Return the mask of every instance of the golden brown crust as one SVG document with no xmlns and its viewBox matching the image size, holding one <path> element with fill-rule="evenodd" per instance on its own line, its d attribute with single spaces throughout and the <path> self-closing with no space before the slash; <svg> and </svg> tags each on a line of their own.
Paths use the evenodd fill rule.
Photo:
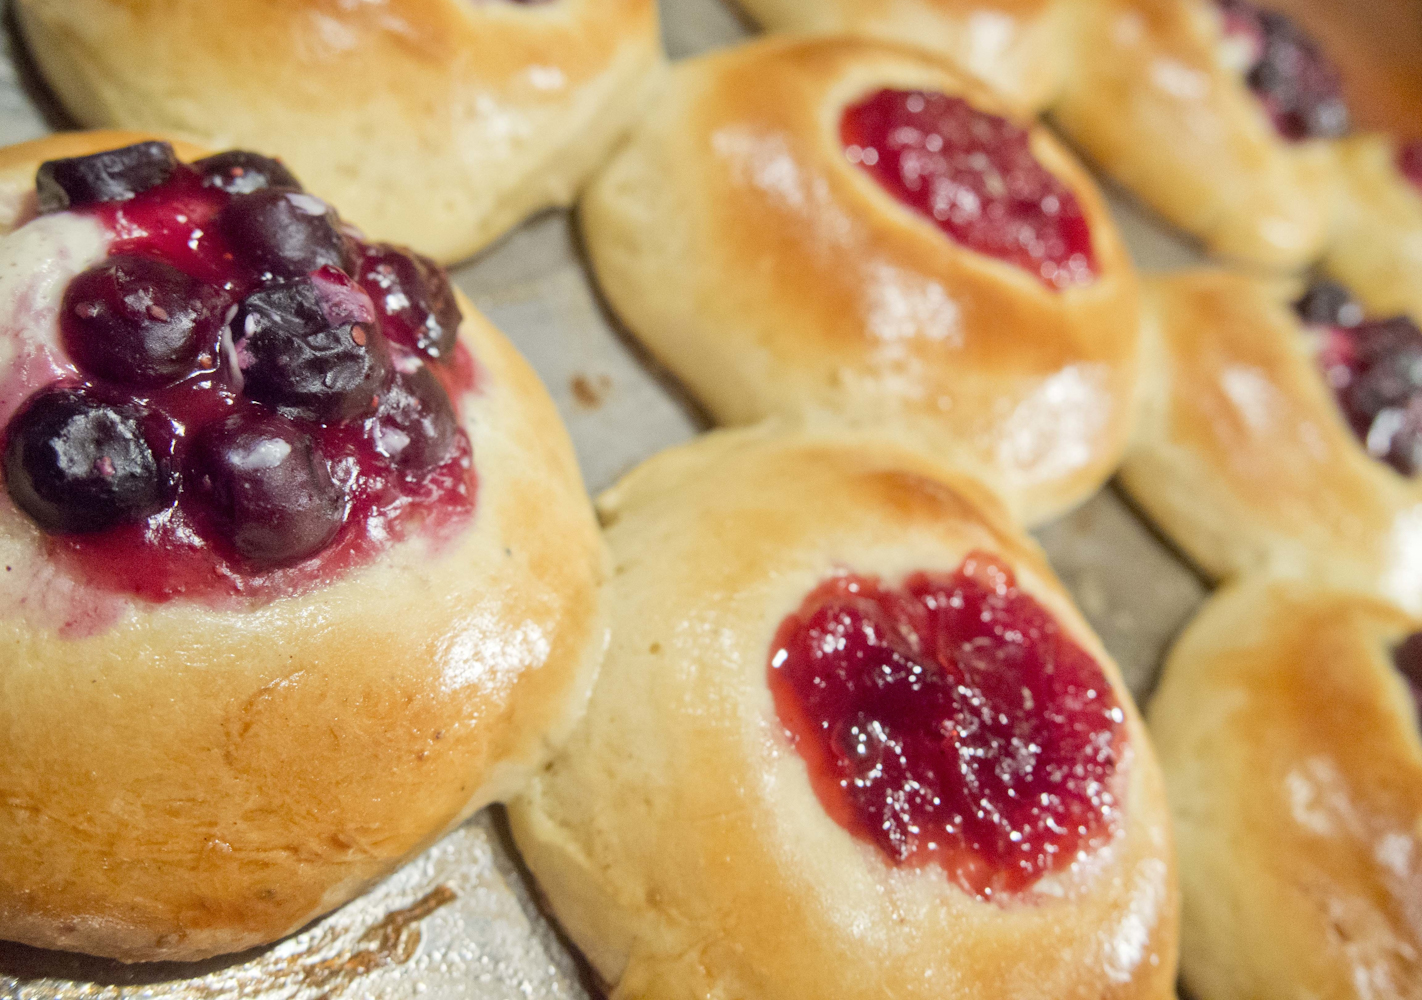
<svg viewBox="0 0 1422 1000">
<path fill-rule="evenodd" d="M 0 936 L 44 947 L 86 951 L 130 961 L 195 959 L 271 941 L 347 900 L 477 808 L 512 792 L 567 731 L 580 711 L 606 644 L 600 600 L 606 559 L 565 431 L 538 378 L 503 336 L 461 298 L 463 342 L 480 366 L 479 389 L 462 403 L 479 481 L 471 524 L 443 543 L 416 537 L 316 591 L 247 608 L 217 609 L 182 600 L 160 605 L 88 593 L 48 567 L 40 532 L 4 498 L 0 502 L 0 818 Z M 114 624 L 84 638 L 64 638 L 55 627 L 97 610 L 115 616 Z M 81 151 L 68 139 L 31 148 L 36 152 Z M 0 170 L 19 169 L 14 153 L 0 155 Z"/>
<path fill-rule="evenodd" d="M 1422 610 L 1422 579 L 1416 559 L 1422 539 L 1422 486 L 1365 453 L 1317 369 L 1312 342 L 1288 303 L 1302 290 L 1292 282 L 1271 283 L 1221 271 L 1198 271 L 1144 282 L 1148 367 L 1141 416 L 1121 474 L 1125 486 L 1172 539 L 1208 573 L 1219 578 L 1263 569 L 1294 576 L 1316 574 L 1338 586 L 1380 594 L 1409 608 Z"/>
<path fill-rule="evenodd" d="M 374 4 L 335 0 L 24 0 L 15 11 L 36 60 L 68 110 L 86 125 L 127 127 L 188 136 L 214 149 L 242 147 L 284 158 L 309 189 L 330 201 L 374 238 L 408 244 L 445 262 L 467 256 L 540 207 L 570 204 L 580 184 L 633 121 L 662 62 L 655 0 L 567 0 L 537 5 L 461 0 L 383 0 Z"/>
<path fill-rule="evenodd" d="M 1385 136 L 1367 135 L 1353 137 L 1340 145 L 1340 161 L 1343 179 L 1334 239 L 1323 267 L 1352 290 L 1372 313 L 1382 315 L 1405 313 L 1422 321 L 1422 191 L 1403 176 L 1396 164 L 1397 142 Z"/>
<path fill-rule="evenodd" d="M 1036 522 L 1075 504 L 1096 489 L 1120 460 L 1134 399 L 1138 336 L 1135 273 L 1100 196 L 1084 170 L 1043 129 L 1033 128 L 1034 154 L 1078 195 L 1091 226 L 1100 277 L 1089 285 L 1053 292 L 1026 271 L 963 248 L 848 161 L 838 139 L 842 108 L 880 87 L 922 87 L 965 96 L 994 112 L 1001 105 L 931 54 L 867 40 L 777 38 L 683 63 L 629 145 L 592 184 L 580 210 L 590 257 L 606 295 L 629 326 L 723 424 L 746 424 L 773 413 L 802 421 L 871 428 L 944 457 L 994 487 L 1019 517 Z"/>
<path fill-rule="evenodd" d="M 1244 81 L 1244 71 L 1223 39 L 1219 8 L 1207 0 L 1083 0 L 1072 7 L 1077 57 L 1052 115 L 1072 142 L 1109 174 L 1170 222 L 1203 240 L 1211 252 L 1275 270 L 1297 270 L 1317 259 L 1324 249 L 1335 196 L 1336 168 L 1330 143 L 1286 143 Z"/>
<path fill-rule="evenodd" d="M 1422 925 L 1415 908 L 1422 895 L 1422 753 L 1415 704 L 1402 678 L 1388 663 L 1388 649 L 1419 624 L 1380 602 L 1296 583 L 1253 581 L 1219 594 L 1180 638 L 1148 714 L 1174 812 L 1184 906 L 1182 969 L 1185 985 L 1199 1000 L 1414 997 L 1422 993 Z"/>
<path fill-rule="evenodd" d="M 1165 998 L 1173 995 L 1177 914 L 1169 830 L 1152 750 L 1114 666 L 1036 550 L 974 482 L 879 440 L 844 435 L 779 434 L 765 427 L 714 434 L 646 462 L 599 501 L 616 562 L 612 645 L 588 712 L 570 743 L 509 808 L 516 840 L 563 925 L 621 1000 L 658 997 L 857 998 Z M 975 548 L 996 552 L 1015 569 L 1019 580 L 1104 667 L 1126 711 L 1131 752 L 1123 776 L 1125 821 L 1101 855 L 1046 890 L 1007 903 L 984 903 L 959 891 L 938 868 L 896 868 L 826 815 L 777 717 L 766 678 L 775 629 L 819 582 L 845 568 L 895 581 L 914 570 L 954 570 Z"/>
<path fill-rule="evenodd" d="M 855 33 L 930 49 L 950 58 L 959 68 L 985 83 L 1013 107 L 1025 112 L 1039 111 L 1053 100 L 1060 88 L 1069 57 L 1066 24 L 1067 4 L 1058 0 L 824 0 L 739 0 L 740 4 L 768 30 L 823 34 Z"/>
</svg>

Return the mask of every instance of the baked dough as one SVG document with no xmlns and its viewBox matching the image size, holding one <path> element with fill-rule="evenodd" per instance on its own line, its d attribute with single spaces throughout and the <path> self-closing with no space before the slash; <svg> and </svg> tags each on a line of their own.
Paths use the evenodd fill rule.
<svg viewBox="0 0 1422 1000">
<path fill-rule="evenodd" d="M 1072 7 L 1077 57 L 1051 115 L 1072 143 L 1103 170 L 1171 223 L 1202 240 L 1207 250 L 1245 263 L 1279 271 L 1301 269 L 1321 256 L 1328 236 L 1336 184 L 1336 166 L 1331 144 L 1315 140 L 1289 144 L 1279 135 L 1259 101 L 1247 86 L 1233 46 L 1224 40 L 1220 10 L 1211 0 L 1081 0 Z"/>
<path fill-rule="evenodd" d="M 649 997 L 868 998 L 1173 997 L 1177 906 L 1170 836 L 1153 752 L 1114 665 L 1057 582 L 1039 550 L 974 482 L 879 440 L 756 429 L 719 432 L 652 458 L 602 497 L 600 507 L 616 563 L 612 645 L 587 715 L 566 747 L 509 807 L 514 836 L 556 916 L 618 1000 Z M 778 624 L 826 577 L 848 570 L 893 581 L 917 569 L 953 571 L 973 549 L 995 553 L 1072 638 L 1104 668 L 1126 719 L 1121 824 L 1105 846 L 1024 897 L 987 903 L 953 886 L 938 865 L 897 867 L 830 818 L 812 787 L 805 761 L 789 742 L 772 700 L 766 672 Z"/>
<path fill-rule="evenodd" d="M 1149 708 L 1149 722 L 1165 774 L 1175 826 L 1184 909 L 1181 941 L 1183 986 L 1198 1000 L 1414 997 L 1422 990 L 1422 924 L 1415 909 L 1422 885 L 1418 859 L 1422 826 L 1422 755 L 1415 698 L 1389 660 L 1389 648 L 1420 624 L 1381 602 L 1300 583 L 1252 580 L 1219 593 L 1187 629 L 1169 656 L 1162 684 Z"/>
<path fill-rule="evenodd" d="M 1334 240 L 1323 263 L 1324 269 L 1350 288 L 1371 311 L 1380 314 L 1406 313 L 1422 321 L 1422 190 L 1403 176 L 1397 165 L 1397 143 L 1387 136 L 1361 135 L 1341 143 L 1340 158 L 1343 180 Z"/>
<path fill-rule="evenodd" d="M 630 143 L 591 184 L 580 210 L 590 260 L 609 302 L 630 328 L 721 424 L 744 425 L 774 413 L 792 420 L 874 430 L 929 451 L 981 479 L 1004 498 L 1014 515 L 1030 523 L 1045 520 L 1091 495 L 1117 466 L 1134 405 L 1138 349 L 1136 277 L 1114 225 L 1086 171 L 1043 129 L 1032 127 L 1029 148 L 1041 164 L 1077 195 L 1090 229 L 1099 275 L 1090 283 L 1052 291 L 1027 270 L 965 248 L 847 159 L 838 128 L 844 108 L 883 87 L 937 90 L 997 114 L 1001 103 L 931 53 L 856 39 L 770 39 L 682 63 Z"/>
<path fill-rule="evenodd" d="M 1293 281 L 1270 282 L 1222 271 L 1206 270 L 1147 280 L 1144 284 L 1147 367 L 1141 416 L 1120 476 L 1127 490 L 1173 541 L 1210 576 L 1220 578 L 1263 569 L 1290 576 L 1310 576 L 1334 585 L 1383 595 L 1412 610 L 1422 610 L 1422 577 L 1416 555 L 1422 542 L 1422 485 L 1365 453 L 1320 374 L 1309 338 L 1289 305 L 1303 289 Z"/>
<path fill-rule="evenodd" d="M 828 34 L 856 33 L 931 49 L 948 57 L 960 68 L 985 83 L 1009 103 L 1024 111 L 1040 111 L 1057 95 L 1068 61 L 1067 4 L 1060 0 L 738 0 L 762 26 L 773 31 Z"/>
<path fill-rule="evenodd" d="M 173 4 L 147 0 L 28 0 L 15 5 L 18 22 L 39 67 L 68 111 L 84 125 L 144 129 L 190 138 L 212 149 L 250 148 L 283 158 L 309 190 L 332 203 L 374 239 L 406 244 L 445 263 L 467 257 L 540 208 L 570 204 L 584 181 L 635 119 L 664 63 L 655 0 L 559 0 L 546 4 L 504 0 L 384 0 L 375 4 L 330 0 L 205 0 Z"/>
<path fill-rule="evenodd" d="M 583 706 L 606 644 L 600 593 L 606 556 L 565 431 L 542 385 L 504 337 L 462 299 L 460 337 L 481 368 L 478 389 L 461 402 L 478 478 L 475 516 L 460 533 L 436 543 L 416 535 L 318 589 L 265 603 L 176 600 L 158 605 L 95 590 L 48 562 L 42 532 L 0 491 L 0 810 L 0 938 L 136 961 L 194 959 L 271 942 L 356 895 L 480 807 L 514 791 L 569 729 Z M 99 133 L 42 140 L 0 151 L 0 204 L 19 204 L 40 160 L 127 145 L 136 135 Z"/>
</svg>

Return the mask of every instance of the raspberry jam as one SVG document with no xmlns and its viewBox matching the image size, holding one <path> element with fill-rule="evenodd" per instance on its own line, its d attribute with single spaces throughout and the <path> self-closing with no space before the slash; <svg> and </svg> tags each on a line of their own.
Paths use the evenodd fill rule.
<svg viewBox="0 0 1422 1000">
<path fill-rule="evenodd" d="M 1318 282 L 1294 305 L 1302 321 L 1319 333 L 1318 363 L 1347 420 L 1368 454 L 1410 477 L 1422 466 L 1422 331 L 1406 316 L 1365 320 L 1363 310 L 1346 289 L 1332 282 Z"/>
<path fill-rule="evenodd" d="M 1251 56 L 1245 79 L 1257 98 L 1261 101 L 1280 135 L 1290 141 L 1343 136 L 1350 128 L 1350 115 L 1342 96 L 1341 76 L 1316 42 L 1291 19 L 1279 13 L 1259 8 L 1246 0 L 1217 0 L 1223 19 L 1225 36 L 1244 42 Z"/>
<path fill-rule="evenodd" d="M 1007 119 L 975 110 L 963 99 L 938 93 L 884 89 L 844 111 L 840 134 L 848 159 L 866 171 L 900 201 L 931 219 L 952 239 L 971 250 L 1022 267 L 1054 290 L 1088 283 L 1096 277 L 1096 264 L 1088 225 L 1075 194 L 1039 163 L 1030 150 L 1029 133 Z"/>
<path fill-rule="evenodd" d="M 1397 166 L 1402 175 L 1421 191 L 1422 189 L 1422 140 L 1417 140 L 1399 145 L 1397 156 Z"/>
<path fill-rule="evenodd" d="M 416 532 L 439 540 L 466 522 L 473 512 L 475 481 L 470 443 L 458 420 L 458 402 L 474 385 L 474 360 L 454 339 L 460 316 L 445 274 L 430 262 L 398 247 L 368 246 L 274 160 L 237 151 L 182 165 L 164 143 L 147 144 L 43 165 L 37 179 L 41 212 L 66 210 L 96 219 L 111 235 L 107 258 L 71 280 L 59 310 L 59 341 L 79 374 L 41 388 L 12 417 L 5 433 L 4 476 L 12 500 L 46 532 L 48 556 L 94 587 L 160 602 L 182 597 L 220 602 L 238 597 L 265 600 L 319 586 Z"/>
<path fill-rule="evenodd" d="M 954 574 L 916 573 L 895 589 L 874 578 L 845 575 L 826 580 L 779 626 L 768 676 L 779 718 L 805 761 L 820 800 L 830 816 L 859 838 L 872 843 L 895 865 L 937 863 L 959 887 L 984 899 L 1023 890 L 1109 840 L 1119 818 L 1115 780 L 1125 741 L 1125 716 L 1099 664 L 1069 638 L 1040 604 L 1017 588 L 1012 572 L 988 554 L 973 553 Z"/>
</svg>

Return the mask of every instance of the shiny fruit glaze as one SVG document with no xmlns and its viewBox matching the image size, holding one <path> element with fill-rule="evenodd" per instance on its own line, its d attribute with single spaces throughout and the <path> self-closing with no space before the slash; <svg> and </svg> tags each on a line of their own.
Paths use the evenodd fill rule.
<svg viewBox="0 0 1422 1000">
<path fill-rule="evenodd" d="M 1400 145 L 1397 155 L 1397 165 L 1400 172 L 1404 177 L 1420 190 L 1422 190 L 1422 140 L 1418 140 Z"/>
<path fill-rule="evenodd" d="M 1279 134 L 1289 141 L 1343 136 L 1350 128 L 1350 114 L 1342 96 L 1341 76 L 1316 42 L 1288 17 L 1259 7 L 1245 0 L 1218 0 L 1226 36 L 1243 42 L 1252 56 L 1245 81 L 1263 105 Z"/>
<path fill-rule="evenodd" d="M 1320 332 L 1317 361 L 1346 419 L 1367 453 L 1406 476 L 1414 475 L 1422 464 L 1422 330 L 1407 316 L 1365 320 L 1363 309 L 1343 287 L 1331 282 L 1318 282 L 1294 305 L 1302 321 Z"/>
<path fill-rule="evenodd" d="M 1038 162 L 1031 151 L 1028 131 L 1004 118 L 979 111 L 960 98 L 939 93 L 885 89 L 848 108 L 842 117 L 841 137 L 847 156 L 901 202 L 934 221 L 943 232 L 968 249 L 1023 268 L 1053 290 L 1088 284 L 1097 274 L 1089 227 L 1075 194 Z"/>
<path fill-rule="evenodd" d="M 897 865 L 939 864 L 962 889 L 985 899 L 1023 890 L 1109 840 L 1119 819 L 1116 780 L 1125 741 L 1125 716 L 1101 667 L 1065 634 L 1047 610 L 1017 587 L 1012 572 L 989 554 L 973 553 L 955 573 L 915 573 L 895 589 L 872 577 L 837 575 L 821 585 L 778 627 L 768 677 L 779 718 L 808 766 L 819 799 L 831 817 Z"/>
<path fill-rule="evenodd" d="M 40 170 L 50 207 L 95 217 L 113 236 L 107 259 L 72 279 L 60 311 L 60 339 L 81 376 L 41 389 L 14 417 L 6 432 L 5 474 L 11 498 L 45 530 L 48 554 L 77 578 L 95 587 L 160 602 L 182 597 L 219 604 L 236 598 L 268 600 L 325 584 L 417 532 L 438 543 L 472 516 L 476 483 L 469 439 L 458 422 L 457 402 L 475 388 L 474 361 L 449 330 L 438 357 L 409 343 L 408 326 L 425 322 L 421 309 L 436 302 L 443 326 L 458 326 L 458 310 L 442 270 L 405 250 L 367 246 L 320 201 L 302 192 L 282 165 L 254 154 L 228 153 L 189 165 L 165 163 L 156 143 L 104 160 L 104 153 Z M 362 277 L 360 263 L 375 253 L 411 274 L 409 293 L 392 312 L 387 289 Z"/>
</svg>

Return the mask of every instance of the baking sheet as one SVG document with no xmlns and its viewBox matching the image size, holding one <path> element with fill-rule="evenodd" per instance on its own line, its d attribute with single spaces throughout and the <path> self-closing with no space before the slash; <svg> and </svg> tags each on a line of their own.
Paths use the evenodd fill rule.
<svg viewBox="0 0 1422 1000">
<path fill-rule="evenodd" d="M 578 962 L 537 908 L 497 809 L 486 810 L 362 898 L 274 946 L 201 964 L 132 966 L 0 943 L 0 1000 L 191 997 L 200 1000 L 338 1000 L 356 997 L 386 1000 L 491 1000 L 585 998 L 595 995 Z M 569 212 L 550 212 L 533 219 L 480 257 L 452 272 L 455 282 L 517 345 L 539 372 L 566 420 L 590 491 L 599 492 L 644 458 L 706 430 L 708 423 L 670 378 L 658 371 L 605 310 L 591 285 Z M 1205 591 L 1204 583 L 1134 513 L 1110 486 L 1073 514 L 1037 532 L 1053 564 L 1119 664 L 1138 699 L 1149 691 L 1167 643 L 1195 610 Z M 6 0 L 0 0 L 5 16 L 0 41 L 0 145 L 34 138 L 67 124 L 18 49 Z M 750 33 L 750 25 L 723 0 L 661 0 L 667 49 L 675 59 L 734 42 Z M 1111 202 L 1137 262 L 1145 271 L 1183 266 L 1200 260 L 1196 251 L 1118 195 Z"/>
</svg>

